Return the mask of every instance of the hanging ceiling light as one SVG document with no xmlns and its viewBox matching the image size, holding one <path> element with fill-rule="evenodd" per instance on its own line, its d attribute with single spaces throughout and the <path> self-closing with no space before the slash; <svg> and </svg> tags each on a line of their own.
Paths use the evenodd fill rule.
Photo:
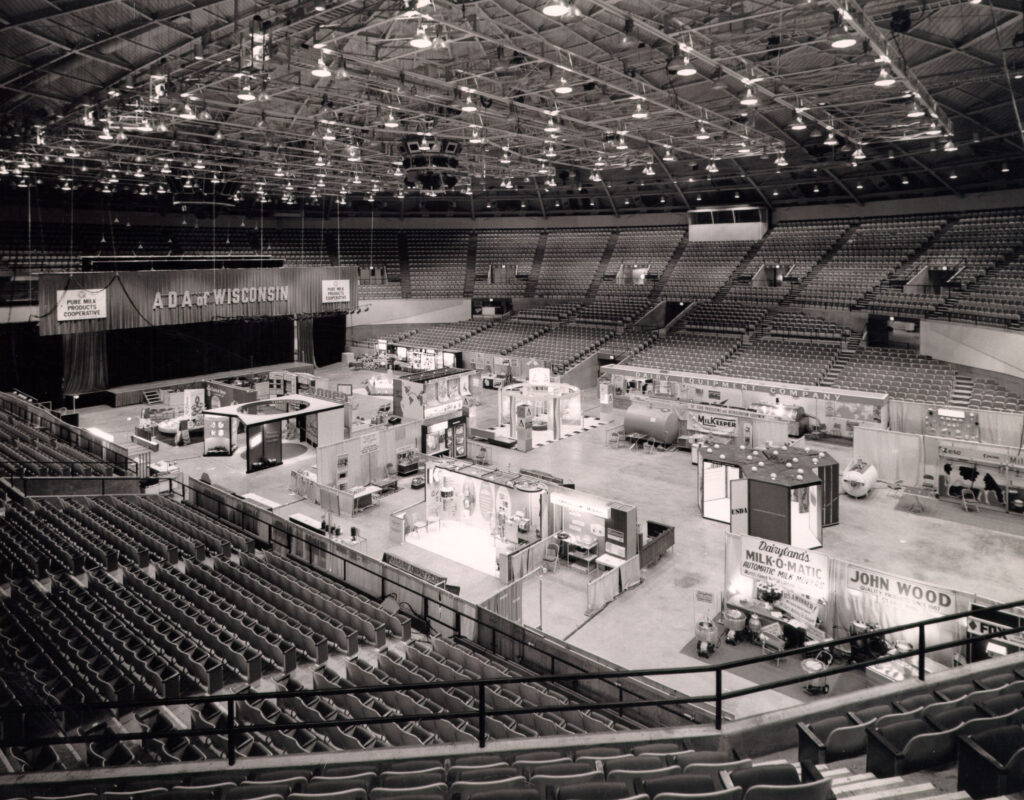
<svg viewBox="0 0 1024 800">
<path fill-rule="evenodd" d="M 474 129 L 474 130 L 469 140 L 470 143 L 477 144 L 481 144 L 485 143 L 485 139 L 479 129 Z"/>
<path fill-rule="evenodd" d="M 879 76 L 874 83 L 875 87 L 885 88 L 894 85 L 895 80 L 888 71 L 885 66 L 881 66 Z"/>
<path fill-rule="evenodd" d="M 421 25 L 417 29 L 416 34 L 410 41 L 410 45 L 417 49 L 425 49 L 431 47 L 434 42 L 427 32 L 425 26 Z"/>
<path fill-rule="evenodd" d="M 751 87 L 748 86 L 744 95 L 740 102 L 741 105 L 750 107 L 758 104 L 758 100 Z"/>
<path fill-rule="evenodd" d="M 560 18 L 570 14 L 573 10 L 572 5 L 566 0 L 548 0 L 541 9 L 543 14 L 550 17 Z"/>
<path fill-rule="evenodd" d="M 555 87 L 554 92 L 561 95 L 567 95 L 573 93 L 573 87 L 569 84 L 564 75 L 559 77 L 559 85 Z"/>
<path fill-rule="evenodd" d="M 863 160 L 867 157 L 862 147 L 858 146 L 852 153 L 852 158 L 856 160 Z"/>
<path fill-rule="evenodd" d="M 698 131 L 695 137 L 698 140 L 706 140 L 710 138 L 710 134 L 708 132 L 704 123 L 700 123 Z"/>
<path fill-rule="evenodd" d="M 910 109 L 907 113 L 907 118 L 919 118 L 925 116 L 925 111 L 921 108 L 920 104 L 915 101 L 912 105 Z"/>
<path fill-rule="evenodd" d="M 673 62 L 671 71 L 674 71 L 676 75 L 687 77 L 694 76 L 697 72 L 696 68 L 692 64 L 688 55 L 683 55 L 681 59 Z"/>
<path fill-rule="evenodd" d="M 831 42 L 831 47 L 835 49 L 846 49 L 855 46 L 858 41 L 847 25 L 843 24 Z"/>
<path fill-rule="evenodd" d="M 251 85 L 245 84 L 237 94 L 237 97 L 240 101 L 247 102 L 255 100 L 256 96 L 253 92 Z"/>
<path fill-rule="evenodd" d="M 643 167 L 642 173 L 647 176 L 655 176 L 655 171 L 652 164 L 648 163 Z"/>
<path fill-rule="evenodd" d="M 628 145 L 623 135 L 619 135 L 615 145 L 615 149 L 620 150 L 624 150 L 628 149 Z"/>
<path fill-rule="evenodd" d="M 955 152 L 958 148 L 954 140 L 952 139 L 948 139 L 943 146 L 943 150 L 946 152 Z"/>
<path fill-rule="evenodd" d="M 828 146 L 835 146 L 839 144 L 839 142 L 834 132 L 830 130 L 826 138 L 823 143 Z"/>
<path fill-rule="evenodd" d="M 806 130 L 807 125 L 803 117 L 800 113 L 797 113 L 793 121 L 790 126 L 791 129 L 799 131 Z"/>
<path fill-rule="evenodd" d="M 590 180 L 595 183 L 599 183 L 603 180 L 601 175 L 598 171 L 593 171 L 590 175 Z"/>
<path fill-rule="evenodd" d="M 665 162 L 673 162 L 676 160 L 674 155 L 670 147 L 666 146 L 662 160 Z"/>
<path fill-rule="evenodd" d="M 631 114 L 632 118 L 640 120 L 649 117 L 641 102 L 637 102 L 635 107 L 635 111 Z"/>
<path fill-rule="evenodd" d="M 183 119 L 190 120 L 195 120 L 196 116 L 195 111 L 189 103 L 185 103 L 184 107 L 179 116 Z"/>
<path fill-rule="evenodd" d="M 331 71 L 327 66 L 324 58 L 322 56 L 318 58 L 317 66 L 310 72 L 314 77 L 321 78 L 328 78 L 332 75 Z"/>
<path fill-rule="evenodd" d="M 1000 171 L 1002 173 L 1007 173 L 1011 170 L 1009 170 L 1008 162 L 1003 162 L 1001 166 Z"/>
<path fill-rule="evenodd" d="M 393 113 L 389 111 L 388 116 L 384 123 L 384 127 L 392 129 L 399 127 L 399 124 L 395 117 Z"/>
<path fill-rule="evenodd" d="M 774 161 L 775 165 L 779 167 L 786 167 L 789 163 L 784 154 L 780 153 Z"/>
<path fill-rule="evenodd" d="M 98 136 L 99 139 L 106 141 L 110 141 L 114 138 L 111 132 L 109 127 L 104 126 L 101 132 Z"/>
<path fill-rule="evenodd" d="M 715 160 L 711 160 L 706 166 L 706 171 L 713 174 L 719 172 L 719 168 Z"/>
<path fill-rule="evenodd" d="M 332 141 L 336 140 L 336 135 L 331 127 L 327 127 L 322 136 L 323 141 Z"/>
</svg>

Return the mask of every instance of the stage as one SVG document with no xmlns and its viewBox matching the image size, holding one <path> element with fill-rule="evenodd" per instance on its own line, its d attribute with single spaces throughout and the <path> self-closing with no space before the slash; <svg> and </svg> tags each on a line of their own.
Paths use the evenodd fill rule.
<svg viewBox="0 0 1024 800">
<path fill-rule="evenodd" d="M 179 391 L 189 388 L 203 388 L 205 380 L 220 380 L 279 371 L 311 372 L 315 369 L 314 365 L 303 362 L 290 362 L 226 371 L 215 372 L 209 374 L 113 387 L 94 393 L 100 402 L 116 407 L 140 404 L 145 404 L 145 392 L 164 390 Z"/>
</svg>

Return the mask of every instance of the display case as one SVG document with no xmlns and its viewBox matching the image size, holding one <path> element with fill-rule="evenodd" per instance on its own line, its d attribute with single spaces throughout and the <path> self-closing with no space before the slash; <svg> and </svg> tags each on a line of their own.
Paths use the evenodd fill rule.
<svg viewBox="0 0 1024 800">
<path fill-rule="evenodd" d="M 419 470 L 419 463 L 415 451 L 410 449 L 397 453 L 397 465 L 396 469 L 399 476 L 405 476 L 417 474 Z"/>
</svg>

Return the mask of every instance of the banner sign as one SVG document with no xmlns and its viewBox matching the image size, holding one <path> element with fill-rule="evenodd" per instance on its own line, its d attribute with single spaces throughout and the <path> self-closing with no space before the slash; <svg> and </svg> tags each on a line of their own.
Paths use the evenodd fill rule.
<svg viewBox="0 0 1024 800">
<path fill-rule="evenodd" d="M 349 280 L 321 280 L 321 300 L 323 304 L 334 303 L 348 303 L 350 300 L 350 284 Z"/>
<path fill-rule="evenodd" d="M 379 450 L 379 445 L 380 441 L 378 432 L 373 432 L 371 433 L 365 434 L 360 437 L 360 448 L 361 454 L 365 455 L 375 453 Z"/>
<path fill-rule="evenodd" d="M 608 506 L 599 502 L 590 500 L 581 496 L 571 496 L 553 492 L 550 496 L 551 505 L 562 507 L 570 511 L 582 512 L 606 519 L 610 518 L 610 510 Z"/>
<path fill-rule="evenodd" d="M 828 558 L 822 554 L 751 536 L 743 536 L 742 541 L 742 558 L 740 564 L 740 573 L 757 581 L 773 583 L 795 594 L 804 594 L 819 598 L 828 597 Z"/>
<path fill-rule="evenodd" d="M 969 634 L 980 636 L 1010 629 L 1012 626 L 1005 625 L 975 617 L 967 617 L 967 630 Z M 1015 632 L 994 638 L 990 641 L 1007 644 L 1024 649 L 1024 632 Z M 1019 620 L 1019 624 L 1024 625 L 1024 620 Z"/>
<path fill-rule="evenodd" d="M 941 459 L 982 464 L 990 464 L 997 467 L 1018 466 L 1024 464 L 1024 456 L 1017 450 L 996 445 L 960 440 L 939 440 L 937 447 L 937 454 Z"/>
<path fill-rule="evenodd" d="M 163 269 L 111 272 L 49 273 L 39 278 L 40 335 L 55 335 L 146 327 L 205 323 L 230 318 L 267 317 L 306 314 L 338 313 L 341 302 L 358 302 L 355 267 L 284 267 L 279 269 L 259 268 L 203 269 Z"/>
<path fill-rule="evenodd" d="M 58 290 L 56 294 L 57 299 L 56 316 L 58 323 L 91 319 L 105 319 L 107 315 L 107 289 L 75 289 L 73 290 Z"/>
<path fill-rule="evenodd" d="M 700 411 L 690 410 L 688 414 L 688 428 L 693 431 L 729 436 L 734 435 L 737 427 L 737 419 L 734 417 Z"/>
<path fill-rule="evenodd" d="M 895 576 L 864 567 L 849 565 L 847 573 L 847 589 L 854 590 L 880 597 L 882 602 L 904 607 L 915 608 L 926 612 L 932 616 L 941 616 L 955 612 L 954 599 L 951 592 L 934 586 Z"/>
</svg>

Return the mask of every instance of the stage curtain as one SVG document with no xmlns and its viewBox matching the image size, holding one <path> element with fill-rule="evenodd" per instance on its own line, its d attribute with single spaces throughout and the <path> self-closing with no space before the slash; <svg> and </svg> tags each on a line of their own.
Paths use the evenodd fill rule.
<svg viewBox="0 0 1024 800">
<path fill-rule="evenodd" d="M 49 400 L 56 406 L 63 405 L 61 382 L 62 370 L 58 366 L 62 358 L 60 337 L 42 337 L 35 322 L 0 324 L 0 390 L 7 391 L 17 389 L 26 393 L 39 400 Z"/>
<path fill-rule="evenodd" d="M 343 313 L 324 315 L 314 318 L 313 331 L 313 343 L 315 362 L 319 367 L 339 362 L 346 347 L 346 336 L 347 314 Z"/>
<path fill-rule="evenodd" d="M 314 343 L 314 319 L 310 317 L 305 318 L 300 318 L 296 321 L 297 329 L 297 361 L 302 362 L 309 363 L 319 367 L 316 357 Z"/>
<path fill-rule="evenodd" d="M 919 486 L 924 467 L 922 437 L 911 434 L 861 427 L 857 427 L 854 432 L 854 455 L 877 468 L 880 480 L 891 483 L 901 479 L 906 485 Z"/>
<path fill-rule="evenodd" d="M 1024 440 L 1024 416 L 1018 413 L 982 410 L 978 412 L 980 441 L 987 443 L 998 444 L 1006 447 L 1019 448 Z"/>
<path fill-rule="evenodd" d="M 93 333 L 67 334 L 62 336 L 63 360 L 63 392 L 66 396 L 86 394 L 108 388 L 108 368 L 105 331 Z"/>
</svg>

